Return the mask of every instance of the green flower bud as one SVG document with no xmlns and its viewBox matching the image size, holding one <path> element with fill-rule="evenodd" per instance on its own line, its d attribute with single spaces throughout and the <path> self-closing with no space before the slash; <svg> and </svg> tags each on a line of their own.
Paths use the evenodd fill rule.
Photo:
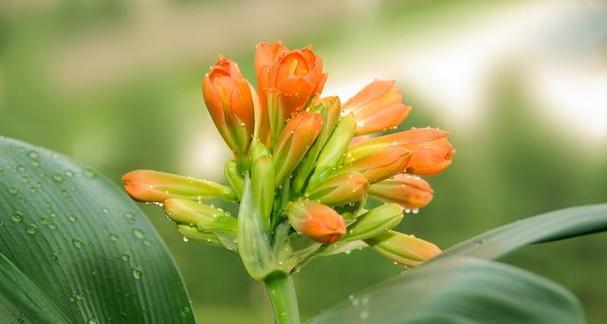
<svg viewBox="0 0 607 324">
<path fill-rule="evenodd" d="M 229 184 L 238 198 L 239 199 L 241 198 L 243 189 L 244 181 L 238 170 L 237 164 L 235 160 L 230 160 L 225 163 L 224 171 L 224 175 Z"/>
<path fill-rule="evenodd" d="M 314 169 L 317 159 L 332 133 L 339 119 L 341 110 L 341 105 L 338 97 L 329 97 L 321 99 L 317 106 L 313 107 L 310 111 L 321 113 L 323 120 L 323 126 L 316 140 L 298 167 L 293 186 L 294 192 L 298 193 L 302 192 L 308 180 L 310 175 Z"/>
<path fill-rule="evenodd" d="M 322 150 L 318 158 L 314 172 L 309 181 L 309 186 L 314 186 L 331 175 L 340 163 L 347 148 L 354 134 L 354 131 L 356 127 L 354 118 L 350 115 L 346 115 L 339 121 L 328 141 Z"/>
<path fill-rule="evenodd" d="M 361 173 L 349 173 L 332 177 L 310 190 L 306 195 L 309 199 L 317 201 L 327 205 L 341 205 L 361 200 L 366 194 L 369 188 L 369 185 L 366 178 Z"/>
<path fill-rule="evenodd" d="M 235 250 L 236 233 L 238 225 L 237 219 L 221 209 L 202 204 L 188 200 L 173 198 L 165 201 L 163 207 L 167 216 L 177 223 L 191 227 L 196 229 L 200 232 L 214 235 L 221 244 L 228 249 Z M 206 239 L 211 236 L 205 236 Z"/>
<path fill-rule="evenodd" d="M 395 227 L 400 223 L 403 217 L 403 210 L 401 206 L 397 204 L 386 204 L 375 208 L 367 212 L 358 218 L 356 222 L 348 228 L 348 231 L 344 239 L 348 241 L 358 240 L 362 240 L 374 237 Z"/>
<path fill-rule="evenodd" d="M 183 240 L 192 240 L 209 245 L 215 247 L 223 247 L 223 246 L 216 236 L 212 233 L 198 231 L 198 229 L 192 226 L 181 224 L 177 226 L 177 230 L 185 239 Z"/>
<path fill-rule="evenodd" d="M 364 241 L 377 252 L 392 261 L 406 267 L 414 267 L 428 260 L 441 253 L 441 250 L 435 245 L 412 235 L 408 235 L 394 231 L 389 231 Z"/>
<path fill-rule="evenodd" d="M 270 225 L 270 218 L 274 201 L 274 195 L 275 183 L 273 162 L 262 143 L 255 143 L 252 148 L 251 157 L 251 181 L 253 198 L 259 211 L 260 216 L 266 225 Z"/>
</svg>

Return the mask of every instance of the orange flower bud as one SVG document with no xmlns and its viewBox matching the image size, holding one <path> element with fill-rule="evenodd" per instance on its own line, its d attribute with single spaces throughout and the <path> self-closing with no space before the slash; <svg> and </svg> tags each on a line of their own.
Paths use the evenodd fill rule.
<svg viewBox="0 0 607 324">
<path fill-rule="evenodd" d="M 435 245 L 412 235 L 408 235 L 394 231 L 389 231 L 372 238 L 364 241 L 377 252 L 392 261 L 406 267 L 414 267 L 428 260 L 441 253 L 441 250 Z"/>
<path fill-rule="evenodd" d="M 420 175 L 435 175 L 445 170 L 451 163 L 452 157 L 455 151 L 447 139 L 449 132 L 431 128 L 421 128 L 419 129 L 413 129 L 388 135 L 377 137 L 367 141 L 358 143 L 350 146 L 345 161 L 347 162 L 367 156 L 390 147 L 403 147 L 408 149 L 414 153 L 406 170 L 409 173 Z"/>
<path fill-rule="evenodd" d="M 251 90 L 249 83 L 242 75 L 236 63 L 226 58 L 219 57 L 218 61 L 211 68 L 210 72 L 206 74 L 203 80 L 202 90 L 205 103 L 216 126 L 222 136 L 228 145 L 236 155 L 246 154 L 254 131 L 254 107 Z"/>
<path fill-rule="evenodd" d="M 455 151 L 452 146 L 446 138 L 443 138 L 432 141 L 418 144 L 415 148 L 415 152 L 409 163 L 406 172 L 419 175 L 434 175 L 439 174 L 445 170 L 452 162 L 452 157 Z"/>
<path fill-rule="evenodd" d="M 298 201 L 289 203 L 286 208 L 286 214 L 293 228 L 301 234 L 315 241 L 322 243 L 332 243 L 342 238 L 346 232 L 346 226 L 344 221 L 340 215 L 334 210 L 327 206 L 322 204 L 310 201 Z"/>
<path fill-rule="evenodd" d="M 259 121 L 260 122 L 259 137 L 262 143 L 268 145 L 271 137 L 270 122 L 268 117 L 269 109 L 277 111 L 277 107 L 268 108 L 268 88 L 269 69 L 282 54 L 289 50 L 279 41 L 271 44 L 261 43 L 256 46 L 255 57 L 255 69 L 257 80 L 260 108 L 259 106 L 260 111 L 259 115 L 262 116 Z"/>
<path fill-rule="evenodd" d="M 211 199 L 218 198 L 230 201 L 237 199 L 231 188 L 209 181 L 196 179 L 172 174 L 149 170 L 137 170 L 125 174 L 122 178 L 125 189 L 130 196 L 137 201 L 148 202 L 162 202 L 169 198 L 181 198 L 195 200 Z"/>
<path fill-rule="evenodd" d="M 429 204 L 433 197 L 433 191 L 429 184 L 420 177 L 406 174 L 398 174 L 392 178 L 381 181 L 372 185 L 369 192 L 372 197 L 389 202 L 397 203 L 404 207 L 404 208 L 415 209 L 424 207 Z"/>
<path fill-rule="evenodd" d="M 356 135 L 360 135 L 382 131 L 398 126 L 408 115 L 412 108 L 403 104 L 403 97 L 401 92 L 395 85 L 395 81 L 389 81 L 375 80 L 368 85 L 345 103 L 343 110 L 343 114 L 352 114 L 355 118 L 357 122 Z"/>
<path fill-rule="evenodd" d="M 290 51 L 282 54 L 270 70 L 269 79 L 269 88 L 275 91 L 280 100 L 284 114 L 287 118 L 301 109 L 313 94 L 320 94 L 327 78 L 327 74 L 323 72 L 323 65 L 322 60 L 310 47 L 302 49 Z"/>
<path fill-rule="evenodd" d="M 322 59 L 310 48 L 295 50 L 289 50 L 278 42 L 273 44 L 260 43 L 257 47 L 256 52 L 255 65 L 258 82 L 258 90 L 260 98 L 260 104 L 268 116 L 267 120 L 269 125 L 271 136 L 277 136 L 282 129 L 285 120 L 289 119 L 292 115 L 301 110 L 312 96 L 320 93 L 328 76 L 323 71 Z"/>
<path fill-rule="evenodd" d="M 297 166 L 318 135 L 322 127 L 322 117 L 320 114 L 311 112 L 301 112 L 292 118 L 287 124 L 281 134 L 276 145 L 274 156 L 274 167 L 276 178 L 276 183 L 280 184 Z"/>
<path fill-rule="evenodd" d="M 403 147 L 395 146 L 397 147 L 386 147 L 383 149 L 372 154 L 359 158 L 344 166 L 340 169 L 339 173 L 360 172 L 366 177 L 368 182 L 371 184 L 393 176 L 404 171 L 412 155 L 411 151 Z"/>
<path fill-rule="evenodd" d="M 341 205 L 361 200 L 365 195 L 369 189 L 369 185 L 365 176 L 359 173 L 348 173 L 335 176 L 327 180 L 323 183 L 315 187 L 308 193 L 306 195 L 310 199 L 315 200 L 328 205 Z"/>
</svg>

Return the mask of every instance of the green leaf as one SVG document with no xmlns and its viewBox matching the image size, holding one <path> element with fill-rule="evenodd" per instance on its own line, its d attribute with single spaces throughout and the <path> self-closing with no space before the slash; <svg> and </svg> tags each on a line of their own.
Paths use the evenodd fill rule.
<svg viewBox="0 0 607 324">
<path fill-rule="evenodd" d="M 356 295 L 352 295 L 349 299 L 323 312 L 308 322 L 313 324 L 366 323 L 542 323 L 582 323 L 585 319 L 579 303 L 571 293 L 552 282 L 533 274 L 511 266 L 496 262 L 463 257 L 459 257 L 417 268 L 400 276 L 387 281 L 373 288 Z"/>
<path fill-rule="evenodd" d="M 150 223 L 133 202 L 119 189 L 96 172 L 55 153 L 0 136 L 0 317 L 3 322 L 52 323 L 194 323 L 190 302 L 177 269 L 166 247 Z"/>
<path fill-rule="evenodd" d="M 570 208 L 554 211 L 525 219 L 494 229 L 453 246 L 431 261 L 432 262 L 455 256 L 470 256 L 489 259 L 496 259 L 524 246 L 531 244 L 564 239 L 607 230 L 607 204 L 592 205 Z"/>
</svg>

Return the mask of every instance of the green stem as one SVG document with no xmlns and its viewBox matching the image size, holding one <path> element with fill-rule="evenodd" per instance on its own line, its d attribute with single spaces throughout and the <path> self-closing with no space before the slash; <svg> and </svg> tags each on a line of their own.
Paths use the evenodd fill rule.
<svg viewBox="0 0 607 324">
<path fill-rule="evenodd" d="M 299 324 L 300 320 L 297 299 L 292 277 L 284 274 L 279 274 L 265 279 L 265 285 L 273 308 L 276 324 Z"/>
</svg>

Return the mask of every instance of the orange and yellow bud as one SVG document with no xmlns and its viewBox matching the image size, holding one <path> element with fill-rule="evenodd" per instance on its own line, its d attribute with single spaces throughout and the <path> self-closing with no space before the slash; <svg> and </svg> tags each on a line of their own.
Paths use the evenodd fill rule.
<svg viewBox="0 0 607 324">
<path fill-rule="evenodd" d="M 255 64 L 260 102 L 263 111 L 267 113 L 270 136 L 276 136 L 281 130 L 285 121 L 303 108 L 312 96 L 320 94 L 328 75 L 323 72 L 323 65 L 322 60 L 310 47 L 296 50 L 289 50 L 278 42 L 271 44 L 260 43 L 256 50 Z M 262 142 L 267 143 L 263 138 Z"/>
<path fill-rule="evenodd" d="M 322 117 L 320 114 L 311 112 L 301 112 L 292 118 L 287 124 L 283 130 L 276 144 L 274 156 L 274 168 L 277 185 L 283 182 L 297 166 L 304 156 L 320 132 L 322 125 Z"/>
<path fill-rule="evenodd" d="M 393 176 L 404 171 L 408 164 L 412 156 L 413 152 L 403 147 L 395 146 L 397 147 L 386 147 L 370 155 L 364 156 L 349 163 L 342 167 L 339 171 L 339 173 L 344 173 L 357 172 L 361 173 L 366 177 L 369 185 Z"/>
<path fill-rule="evenodd" d="M 327 206 L 319 203 L 305 200 L 303 201 L 292 202 L 288 204 L 285 210 L 291 225 L 297 232 L 315 241 L 322 243 L 334 243 L 343 237 L 346 232 L 346 226 L 344 221 L 340 215 L 334 210 Z"/>
<path fill-rule="evenodd" d="M 125 174 L 122 178 L 126 192 L 135 200 L 145 202 L 162 202 L 170 198 L 180 198 L 194 200 L 198 200 L 213 199 L 217 198 L 229 201 L 234 201 L 236 197 L 232 189 L 214 182 L 203 180 L 150 170 L 136 170 Z"/>
<path fill-rule="evenodd" d="M 387 202 L 391 202 L 399 204 L 405 208 L 415 209 L 424 207 L 429 204 L 433 197 L 433 190 L 427 182 L 418 176 L 403 174 L 398 174 L 392 178 L 381 181 L 372 185 L 369 192 L 370 196 Z"/>
<path fill-rule="evenodd" d="M 235 155 L 240 156 L 247 153 L 255 127 L 253 98 L 250 85 L 247 80 L 243 77 L 236 63 L 226 58 L 220 57 L 216 63 L 211 68 L 210 72 L 206 74 L 203 80 L 202 89 L 203 97 L 210 114 L 217 128 L 224 139 Z"/>
<path fill-rule="evenodd" d="M 442 173 L 447 167 L 451 165 L 453 155 L 455 152 L 454 148 L 446 138 L 441 138 L 436 140 L 419 144 L 414 148 L 415 152 L 409 163 L 406 172 L 418 175 L 426 175 L 428 176 Z"/>
<path fill-rule="evenodd" d="M 359 142 L 349 147 L 345 161 L 347 162 L 375 154 L 380 151 L 392 147 L 402 147 L 410 150 L 413 154 L 407 168 L 407 172 L 418 175 L 435 175 L 445 170 L 451 163 L 452 157 L 455 151 L 447 138 L 450 132 L 431 128 L 422 128 L 418 129 L 413 129 L 388 135 L 377 137 L 364 142 Z"/>
<path fill-rule="evenodd" d="M 395 86 L 395 82 L 391 81 L 375 80 L 368 85 L 345 103 L 343 109 L 343 114 L 352 114 L 356 120 L 356 135 L 367 134 L 386 130 L 398 126 L 408 115 L 412 108 L 403 104 L 403 97 L 399 88 Z"/>
<path fill-rule="evenodd" d="M 389 231 L 372 238 L 364 241 L 377 252 L 392 261 L 406 267 L 414 267 L 428 260 L 441 253 L 441 250 L 435 245 L 412 235 L 408 235 L 394 231 Z"/>
<path fill-rule="evenodd" d="M 369 189 L 369 185 L 365 176 L 359 173 L 348 173 L 335 176 L 325 181 L 321 184 L 311 189 L 306 195 L 309 199 L 314 200 L 327 205 L 332 205 L 336 206 L 358 201 L 364 198 Z"/>
</svg>

